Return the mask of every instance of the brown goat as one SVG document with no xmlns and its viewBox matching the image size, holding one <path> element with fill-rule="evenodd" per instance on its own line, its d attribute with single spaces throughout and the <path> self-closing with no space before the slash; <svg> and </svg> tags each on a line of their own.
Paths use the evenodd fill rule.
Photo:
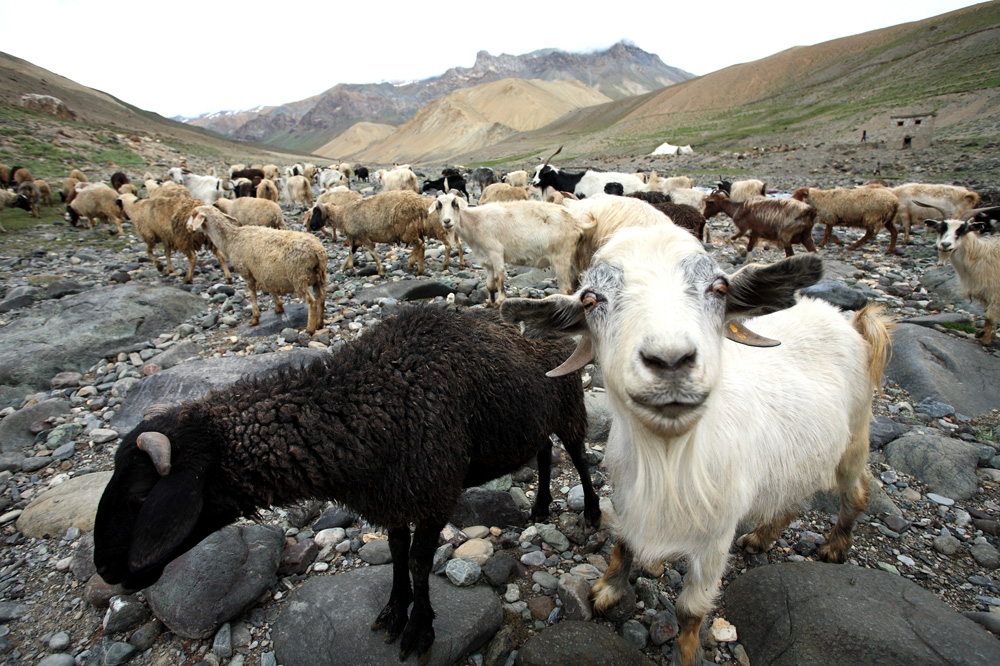
<svg viewBox="0 0 1000 666">
<path fill-rule="evenodd" d="M 812 206 L 793 199 L 773 199 L 757 198 L 738 202 L 732 201 L 724 191 L 717 190 L 708 197 L 733 220 L 738 232 L 728 239 L 734 241 L 745 234 L 749 233 L 747 252 L 752 251 L 758 239 L 774 242 L 782 246 L 787 256 L 793 256 L 792 243 L 800 243 L 810 252 L 816 251 L 812 238 L 812 232 L 817 212 Z"/>
</svg>

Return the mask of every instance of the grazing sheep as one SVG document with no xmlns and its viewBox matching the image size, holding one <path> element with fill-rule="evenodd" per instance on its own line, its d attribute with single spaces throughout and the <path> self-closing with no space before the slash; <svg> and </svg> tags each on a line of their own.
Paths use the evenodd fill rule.
<svg viewBox="0 0 1000 666">
<path fill-rule="evenodd" d="M 256 193 L 256 189 L 253 183 L 250 179 L 241 177 L 231 181 L 232 190 L 235 198 L 254 198 Z"/>
<path fill-rule="evenodd" d="M 941 263 L 949 259 L 955 269 L 960 283 L 968 298 L 980 301 L 985 309 L 984 327 L 975 333 L 975 337 L 983 346 L 991 346 L 995 338 L 996 324 L 1000 317 L 1000 238 L 995 237 L 983 238 L 980 234 L 995 231 L 990 223 L 971 219 L 981 212 L 997 210 L 997 207 L 969 210 L 962 213 L 958 219 L 950 219 L 945 210 L 933 204 L 916 201 L 916 205 L 935 210 L 946 219 L 942 221 L 927 219 L 925 224 L 939 235 L 935 244 Z"/>
<path fill-rule="evenodd" d="M 483 189 L 478 204 L 483 205 L 489 203 L 512 201 L 521 201 L 528 200 L 528 195 L 525 188 L 512 186 L 505 183 L 494 183 L 487 186 Z"/>
<path fill-rule="evenodd" d="M 284 199 L 291 204 L 303 208 L 308 208 L 312 206 L 313 202 L 313 196 L 312 187 L 309 180 L 304 175 L 294 175 L 287 178 L 284 186 L 283 193 Z"/>
<path fill-rule="evenodd" d="M 407 165 L 401 165 L 389 171 L 380 170 L 383 189 L 387 191 L 402 190 L 409 190 L 415 193 L 419 193 L 417 177 L 415 173 Z"/>
<path fill-rule="evenodd" d="M 766 196 L 766 182 L 758 179 L 748 179 L 734 182 L 723 180 L 718 181 L 718 189 L 725 192 L 729 197 L 732 202 L 742 202 L 750 199 L 754 197 L 762 197 Z"/>
<path fill-rule="evenodd" d="M 191 193 L 185 186 L 177 184 L 171 181 L 166 181 L 150 190 L 148 181 L 146 185 L 149 198 L 154 198 L 164 196 L 184 195 L 190 197 Z"/>
<path fill-rule="evenodd" d="M 122 185 L 117 189 L 119 194 L 124 194 L 128 193 L 138 195 L 138 190 L 133 183 L 126 183 Z"/>
<path fill-rule="evenodd" d="M 316 207 L 309 224 L 310 231 L 317 231 L 327 224 L 343 232 L 350 245 L 350 252 L 340 267 L 341 271 L 354 266 L 353 256 L 358 247 L 367 248 L 378 268 L 378 275 L 385 275 L 384 268 L 375 250 L 375 243 L 405 243 L 412 246 L 411 260 L 415 254 L 419 263 L 418 274 L 424 274 L 424 248 L 423 239 L 426 225 L 427 209 L 422 198 L 413 192 L 404 190 L 383 192 L 368 198 L 341 205 L 325 204 Z"/>
<path fill-rule="evenodd" d="M 252 307 L 251 327 L 259 324 L 260 314 L 257 297 L 257 287 L 269 291 L 274 301 L 276 314 L 284 311 L 281 295 L 292 294 L 306 301 L 308 309 L 306 332 L 311 335 L 323 325 L 325 306 L 326 272 L 327 254 L 319 240 L 309 233 L 254 226 L 238 226 L 237 221 L 211 206 L 198 206 L 186 224 L 189 231 L 204 231 L 216 246 L 231 262 L 235 271 L 246 280 Z"/>
<path fill-rule="evenodd" d="M 79 182 L 88 182 L 87 176 L 81 171 L 77 169 L 72 169 L 68 176 L 72 178 L 76 178 Z"/>
<path fill-rule="evenodd" d="M 912 219 L 956 219 L 966 211 L 975 207 L 979 203 L 980 195 L 963 187 L 938 184 L 909 183 L 889 189 L 897 197 L 899 203 L 895 223 L 903 232 L 903 244 L 909 244 Z M 915 200 L 933 205 L 932 209 L 921 207 Z"/>
<path fill-rule="evenodd" d="M 11 186 L 12 182 L 10 178 L 11 172 L 11 166 L 4 164 L 0 164 L 0 186 L 5 187 Z"/>
<path fill-rule="evenodd" d="M 202 176 L 191 173 L 177 166 L 168 170 L 168 178 L 175 183 L 187 187 L 193 197 L 201 200 L 207 204 L 211 204 L 218 199 L 225 197 L 225 189 L 221 180 L 213 176 Z"/>
<path fill-rule="evenodd" d="M 276 202 L 260 199 L 244 197 L 233 200 L 225 199 L 218 199 L 213 205 L 220 210 L 235 219 L 240 226 L 262 226 L 277 229 L 286 229 L 280 206 Z"/>
<path fill-rule="evenodd" d="M 890 243 L 887 253 L 892 254 L 896 248 L 897 230 L 893 223 L 900 202 L 892 192 L 884 188 L 837 188 L 830 190 L 823 190 L 804 186 L 793 193 L 792 198 L 810 205 L 816 209 L 816 224 L 826 225 L 826 231 L 818 247 L 823 247 L 829 239 L 833 239 L 836 244 L 842 243 L 833 233 L 833 225 L 861 228 L 865 229 L 865 235 L 849 247 L 852 251 L 874 237 L 883 225 L 890 231 Z"/>
<path fill-rule="evenodd" d="M 40 196 L 40 202 L 50 207 L 54 206 L 51 189 L 48 183 L 44 180 L 39 179 L 34 181 L 34 184 Z"/>
<path fill-rule="evenodd" d="M 325 206 L 319 204 L 345 205 L 361 199 L 362 195 L 358 191 L 351 190 L 344 186 L 338 186 L 332 189 L 322 193 L 316 198 L 316 205 L 306 213 L 305 224 L 308 228 L 317 229 L 311 225 L 313 218 L 318 215 L 321 220 L 316 223 L 324 225 L 319 229 L 336 243 L 337 235 L 336 229 L 332 224 L 329 214 Z"/>
<path fill-rule="evenodd" d="M 60 196 L 63 203 L 70 203 L 76 195 L 76 185 L 84 181 L 80 181 L 76 178 L 71 176 L 64 179 L 62 184 L 62 188 L 60 192 Z"/>
<path fill-rule="evenodd" d="M 809 205 L 793 199 L 780 199 L 752 198 L 739 202 L 732 201 L 724 191 L 719 190 L 709 195 L 714 203 L 731 218 L 738 231 L 728 241 L 734 241 L 743 235 L 749 233 L 747 248 L 748 253 L 752 251 L 759 238 L 779 244 L 784 250 L 787 256 L 793 256 L 792 243 L 800 243 L 810 252 L 816 251 L 812 238 L 812 231 L 816 217 L 816 210 Z"/>
<path fill-rule="evenodd" d="M 674 203 L 687 205 L 693 207 L 701 213 L 707 218 L 713 217 L 706 212 L 707 193 L 688 188 L 677 188 L 669 190 L 670 201 Z"/>
<path fill-rule="evenodd" d="M 530 175 L 527 171 L 521 170 L 517 170 L 505 174 L 502 178 L 502 182 L 515 187 L 527 188 L 530 180 Z"/>
<path fill-rule="evenodd" d="M 137 235 L 146 243 L 147 251 L 157 270 L 164 271 L 163 266 L 152 251 L 159 242 L 164 245 L 166 274 L 172 274 L 174 270 L 171 259 L 172 252 L 176 250 L 184 254 L 188 260 L 188 267 L 183 280 L 187 285 L 192 282 L 198 251 L 206 247 L 212 250 L 219 261 L 227 283 L 233 283 L 225 258 L 204 233 L 188 231 L 186 224 L 196 207 L 203 205 L 201 201 L 190 197 L 187 192 L 167 188 L 163 194 L 140 201 L 132 193 L 118 196 L 116 204 L 126 218 L 133 222 Z"/>
<path fill-rule="evenodd" d="M 112 174 L 111 179 L 111 187 L 115 190 L 120 192 L 120 189 L 122 186 L 131 182 L 127 175 L 123 172 L 119 171 Z"/>
<path fill-rule="evenodd" d="M 274 182 L 269 179 L 263 179 L 257 186 L 255 194 L 257 199 L 272 201 L 276 203 L 279 201 L 279 192 Z"/>
<path fill-rule="evenodd" d="M 311 498 L 329 498 L 387 530 L 394 563 L 392 593 L 373 625 L 390 643 L 400 637 L 400 660 L 415 652 L 425 664 L 435 638 L 428 580 L 440 533 L 456 509 L 462 490 L 516 470 L 534 458 L 539 468 L 538 489 L 532 513 L 538 520 L 549 514 L 552 443 L 550 435 L 556 433 L 576 466 L 584 489 L 584 518 L 596 526 L 601 516 L 585 457 L 586 414 L 579 375 L 553 380 L 541 376 L 547 366 L 569 351 L 565 341 L 526 341 L 514 327 L 496 321 L 495 313 L 447 310 L 431 306 L 412 306 L 379 324 L 335 354 L 301 368 L 243 381 L 234 387 L 176 407 L 149 409 L 145 420 L 123 437 L 115 456 L 115 469 L 99 503 L 94 528 L 94 562 L 103 580 L 138 590 L 155 582 L 167 564 L 213 532 L 241 517 L 256 518 L 258 510 Z"/>
<path fill-rule="evenodd" d="M 349 188 L 350 183 L 350 179 L 354 176 L 352 167 L 349 163 L 343 162 L 345 163 L 340 163 L 337 169 L 343 176 L 346 183 Z"/>
<path fill-rule="evenodd" d="M 337 169 L 330 168 L 321 170 L 318 175 L 318 185 L 323 189 L 327 189 L 338 186 L 349 186 L 349 181 L 347 177 Z"/>
<path fill-rule="evenodd" d="M 12 183 L 10 184 L 19 186 L 23 183 L 28 182 L 33 182 L 35 179 L 27 168 L 18 166 L 16 166 L 11 169 L 10 179 L 11 178 Z"/>
<path fill-rule="evenodd" d="M 23 181 L 17 188 L 18 193 L 26 198 L 29 202 L 30 208 L 29 212 L 30 216 L 40 220 L 40 213 L 39 206 L 41 198 L 39 190 L 34 181 Z"/>
<path fill-rule="evenodd" d="M 822 263 L 817 255 L 799 255 L 768 266 L 750 266 L 727 277 L 698 241 L 670 224 L 621 230 L 597 255 L 574 296 L 508 300 L 500 311 L 506 320 L 520 322 L 527 333 L 561 336 L 582 335 L 578 348 L 551 376 L 574 371 L 597 356 L 603 372 L 613 416 L 605 460 L 613 480 L 617 541 L 606 573 L 592 588 L 595 610 L 602 613 L 626 592 L 633 559 L 645 564 L 685 558 L 689 569 L 675 604 L 680 633 L 673 651 L 675 663 L 691 666 L 701 663 L 699 632 L 704 619 L 711 611 L 737 529 L 741 523 L 757 524 L 756 530 L 736 541 L 753 553 L 767 550 L 794 516 L 793 510 L 821 489 L 837 487 L 841 508 L 836 524 L 817 556 L 826 562 L 845 562 L 856 517 L 866 508 L 870 478 L 867 466 L 872 394 L 879 387 L 889 348 L 888 322 L 879 306 L 866 306 L 849 323 L 835 306 L 806 297 L 795 303 L 795 291 L 821 279 Z M 739 318 L 774 312 L 740 324 Z M 777 345 L 762 349 L 732 344 Z"/>
<path fill-rule="evenodd" d="M 265 179 L 268 179 L 274 181 L 278 179 L 280 175 L 280 171 L 277 165 L 272 164 L 268 164 L 261 167 Z"/>
<path fill-rule="evenodd" d="M 573 280 L 578 270 L 574 266 L 574 252 L 584 233 L 593 224 L 580 220 L 563 206 L 541 202 L 521 201 L 486 204 L 473 208 L 459 196 L 450 193 L 438 196 L 429 213 L 438 212 L 444 230 L 454 229 L 468 245 L 487 273 L 488 304 L 493 305 L 504 302 L 505 262 L 526 265 L 552 265 L 556 274 L 560 290 L 567 294 L 572 291 Z"/>
<path fill-rule="evenodd" d="M 87 184 L 81 183 L 77 185 L 76 195 L 67 206 L 66 215 L 71 225 L 76 227 L 81 218 L 86 218 L 88 222 L 88 228 L 92 228 L 97 220 L 101 221 L 112 235 L 122 232 L 122 216 L 120 207 L 115 203 L 119 193 L 102 183 Z M 84 185 L 83 189 L 79 189 L 80 185 Z M 115 228 L 110 226 L 113 221 Z"/>
<path fill-rule="evenodd" d="M 0 189 L 0 211 L 6 208 L 19 208 L 30 212 L 30 202 L 22 195 L 8 190 Z M 6 233 L 7 231 L 0 222 L 0 232 Z"/>
</svg>

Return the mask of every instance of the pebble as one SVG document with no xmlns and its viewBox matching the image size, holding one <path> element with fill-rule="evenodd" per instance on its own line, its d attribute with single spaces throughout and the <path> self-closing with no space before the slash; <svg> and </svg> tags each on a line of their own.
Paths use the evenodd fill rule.
<svg viewBox="0 0 1000 666">
<path fill-rule="evenodd" d="M 70 647 L 71 641 L 70 635 L 66 631 L 55 632 L 49 640 L 48 644 L 49 648 L 57 652 L 65 650 Z"/>
<path fill-rule="evenodd" d="M 945 506 L 953 506 L 955 502 L 950 498 L 944 497 L 935 493 L 927 493 L 926 497 L 933 502 L 940 505 Z"/>
<path fill-rule="evenodd" d="M 712 623 L 711 630 L 713 638 L 718 642 L 735 642 L 737 639 L 737 634 L 736 627 L 721 617 L 716 617 Z"/>
<path fill-rule="evenodd" d="M 449 580 L 455 585 L 459 587 L 463 587 L 473 585 L 479 578 L 481 574 L 481 569 L 479 565 L 471 560 L 459 559 L 451 559 L 445 567 L 445 573 Z"/>
<path fill-rule="evenodd" d="M 527 566 L 535 567 L 540 566 L 546 561 L 546 555 L 540 551 L 535 551 L 533 552 L 526 553 L 520 557 L 521 563 Z"/>
<path fill-rule="evenodd" d="M 110 429 L 100 428 L 98 429 L 91 430 L 89 434 L 92 441 L 97 444 L 101 444 L 113 441 L 119 437 L 119 434 L 115 431 Z"/>
</svg>

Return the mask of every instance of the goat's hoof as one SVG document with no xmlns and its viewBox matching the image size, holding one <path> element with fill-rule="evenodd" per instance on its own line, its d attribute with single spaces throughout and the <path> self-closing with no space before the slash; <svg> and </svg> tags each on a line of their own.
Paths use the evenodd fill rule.
<svg viewBox="0 0 1000 666">
<path fill-rule="evenodd" d="M 847 551 L 840 549 L 832 549 L 828 543 L 820 546 L 816 553 L 819 560 L 827 563 L 840 564 L 844 563 L 847 558 Z"/>
<path fill-rule="evenodd" d="M 432 646 L 435 638 L 435 635 L 432 627 L 428 627 L 424 629 L 418 629 L 414 622 L 409 622 L 403 632 L 400 647 L 399 660 L 404 661 L 413 652 L 419 653 L 419 663 L 423 666 L 427 664 L 430 658 Z"/>
<path fill-rule="evenodd" d="M 760 541 L 753 532 L 740 536 L 736 541 L 736 545 L 751 554 L 758 554 L 765 553 L 770 550 L 774 543 L 773 541 L 765 543 Z"/>
<path fill-rule="evenodd" d="M 616 603 L 620 599 L 622 595 L 621 591 L 614 589 L 612 585 L 606 583 L 603 579 L 599 579 L 593 585 L 591 591 L 591 596 L 595 613 L 602 614 Z"/>
</svg>

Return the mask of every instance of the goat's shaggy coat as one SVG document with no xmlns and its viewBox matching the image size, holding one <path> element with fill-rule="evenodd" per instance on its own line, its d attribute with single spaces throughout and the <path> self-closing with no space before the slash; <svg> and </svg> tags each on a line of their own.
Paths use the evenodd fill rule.
<svg viewBox="0 0 1000 666">
<path fill-rule="evenodd" d="M 745 200 L 740 202 L 731 200 L 723 191 L 717 191 L 710 196 L 710 200 L 730 217 L 738 231 L 728 240 L 733 241 L 749 232 L 747 251 L 752 251 L 758 239 L 774 242 L 780 245 L 788 256 L 793 256 L 792 243 L 800 243 L 810 252 L 816 252 L 812 237 L 812 230 L 815 222 L 816 212 L 811 206 L 793 199 L 769 199 L 758 197 Z"/>
<path fill-rule="evenodd" d="M 865 234 L 849 247 L 854 251 L 869 240 L 874 238 L 879 229 L 884 226 L 890 232 L 890 243 L 887 253 L 894 253 L 898 232 L 893 222 L 899 205 L 897 197 L 886 188 L 838 188 L 827 190 L 811 188 L 799 188 L 793 193 L 792 198 L 810 205 L 816 209 L 816 224 L 825 225 L 826 231 L 818 247 L 823 247 L 830 238 L 837 244 L 842 243 L 833 233 L 833 225 L 865 229 Z"/>
<path fill-rule="evenodd" d="M 258 509 L 314 498 L 337 500 L 388 531 L 393 561 L 393 585 L 389 601 L 372 628 L 385 628 L 387 641 L 402 636 L 400 658 L 414 651 L 428 658 L 434 636 L 427 582 L 440 531 L 454 512 L 463 488 L 481 484 L 536 459 L 540 472 L 534 516 L 548 515 L 552 432 L 559 436 L 580 474 L 585 491 L 585 517 L 593 524 L 601 520 L 584 455 L 586 416 L 579 374 L 553 380 L 542 375 L 572 347 L 560 340 L 528 341 L 512 326 L 501 324 L 493 312 L 457 312 L 419 305 L 383 322 L 330 358 L 300 369 L 238 384 L 231 389 L 150 417 L 123 438 L 115 456 L 115 471 L 102 496 L 95 521 L 95 565 L 105 581 L 137 588 L 152 584 L 170 561 L 239 516 L 254 517 Z M 161 477 L 150 457 L 136 446 L 141 433 L 166 434 L 169 457 Z M 412 543 L 409 524 L 417 525 Z"/>
<path fill-rule="evenodd" d="M 310 233 L 256 226 L 239 226 L 235 220 L 212 206 L 198 206 L 186 224 L 189 231 L 203 231 L 232 264 L 234 270 L 246 280 L 252 307 L 250 326 L 258 325 L 260 316 L 257 295 L 257 287 L 269 292 L 274 300 L 276 313 L 284 312 L 281 295 L 292 294 L 307 302 L 308 316 L 306 332 L 310 334 L 322 327 L 325 309 L 326 270 L 327 254 L 321 242 Z"/>
<path fill-rule="evenodd" d="M 527 331 L 561 335 L 582 334 L 580 346 L 563 368 L 576 369 L 596 355 L 601 364 L 614 417 L 605 459 L 614 481 L 616 518 L 614 526 L 620 538 L 607 573 L 592 589 L 597 611 L 610 607 L 626 591 L 632 556 L 645 563 L 686 558 L 690 568 L 675 607 L 681 630 L 675 654 L 684 666 L 700 663 L 698 630 L 712 606 L 738 524 L 756 520 L 758 528 L 741 542 L 752 550 L 766 549 L 793 517 L 793 510 L 817 490 L 836 487 L 842 506 L 836 525 L 818 554 L 823 561 L 844 562 L 854 521 L 866 505 L 869 483 L 867 462 L 872 392 L 879 387 L 889 342 L 886 322 L 875 307 L 863 308 L 849 324 L 834 306 L 806 297 L 793 306 L 795 289 L 818 282 L 823 267 L 817 255 L 800 255 L 769 266 L 750 266 L 727 277 L 697 241 L 671 224 L 621 230 L 597 253 L 576 294 L 533 301 L 513 298 L 502 306 L 505 320 L 522 321 Z M 753 342 L 753 335 L 734 320 L 782 308 L 788 309 L 747 321 L 747 327 L 781 344 L 765 349 L 737 345 L 729 340 Z"/>
</svg>

